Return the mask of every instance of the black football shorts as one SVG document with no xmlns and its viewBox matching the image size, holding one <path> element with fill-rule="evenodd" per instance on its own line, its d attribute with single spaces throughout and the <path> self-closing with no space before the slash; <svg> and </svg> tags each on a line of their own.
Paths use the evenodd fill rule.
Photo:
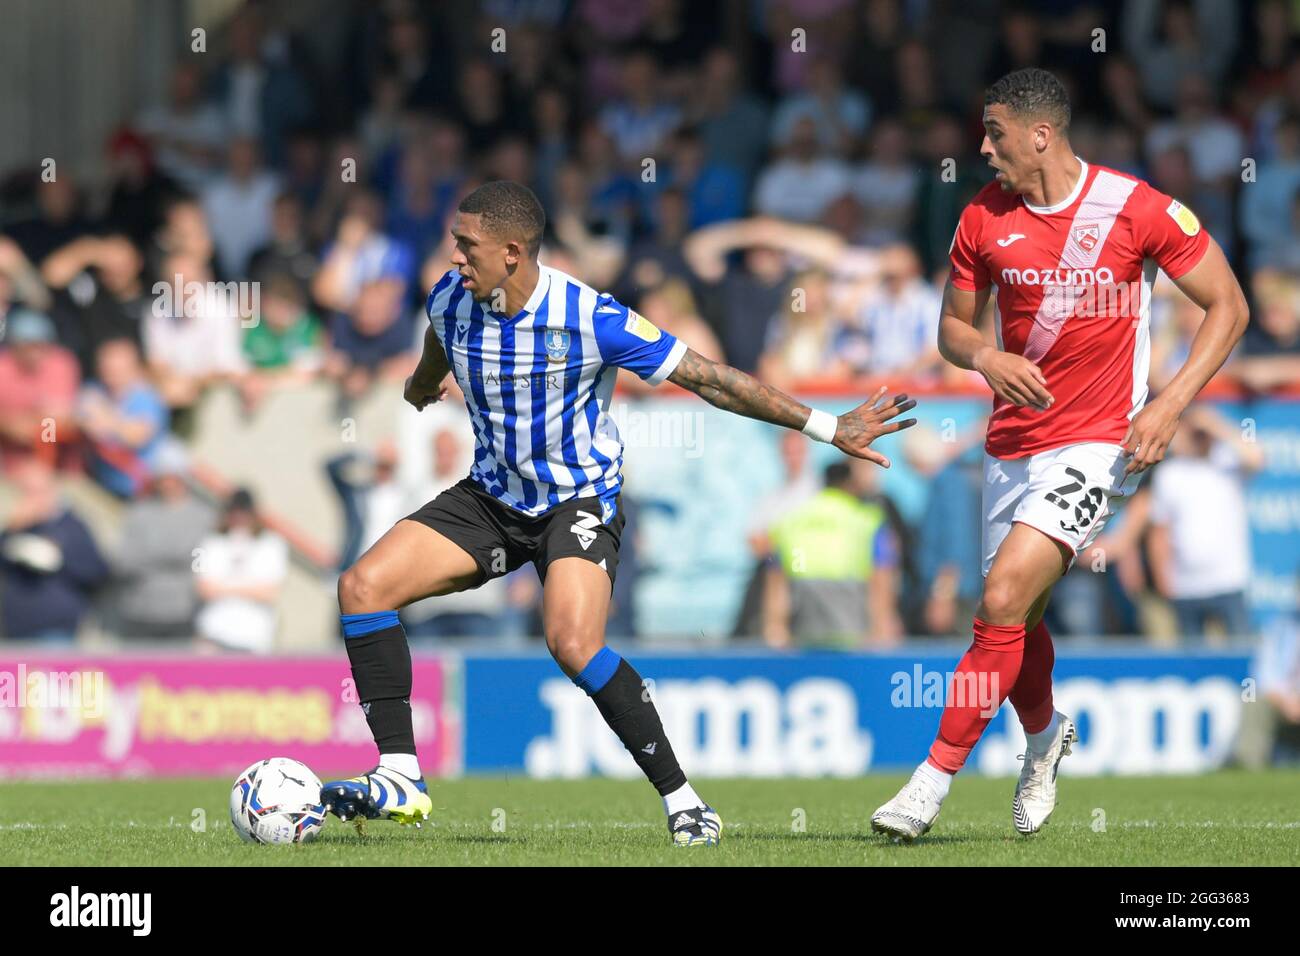
<svg viewBox="0 0 1300 956">
<path fill-rule="evenodd" d="M 613 514 L 605 521 L 601 521 L 609 506 L 596 496 L 571 499 L 534 518 L 508 507 L 483 491 L 467 477 L 406 517 L 438 531 L 472 556 L 487 579 L 499 577 L 532 560 L 544 584 L 548 566 L 558 558 L 579 557 L 601 566 L 607 573 L 612 585 L 616 575 L 621 536 L 625 520 L 618 494 L 612 501 Z"/>
</svg>

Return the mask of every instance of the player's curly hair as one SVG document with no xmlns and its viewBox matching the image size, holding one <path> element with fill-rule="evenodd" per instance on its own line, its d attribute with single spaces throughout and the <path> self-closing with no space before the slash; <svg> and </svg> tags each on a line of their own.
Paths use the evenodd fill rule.
<svg viewBox="0 0 1300 956">
<path fill-rule="evenodd" d="M 985 105 L 1003 104 L 1019 117 L 1029 119 L 1046 119 L 1062 131 L 1068 130 L 1071 118 L 1071 110 L 1068 95 L 1063 84 L 1052 72 L 1038 68 L 1026 68 L 1009 73 L 997 80 L 986 90 Z"/>
<path fill-rule="evenodd" d="M 487 182 L 470 192 L 458 205 L 458 212 L 481 215 L 483 229 L 499 238 L 522 240 L 531 256 L 535 257 L 539 251 L 546 222 L 545 211 L 531 188 L 512 181 L 499 180 Z"/>
</svg>

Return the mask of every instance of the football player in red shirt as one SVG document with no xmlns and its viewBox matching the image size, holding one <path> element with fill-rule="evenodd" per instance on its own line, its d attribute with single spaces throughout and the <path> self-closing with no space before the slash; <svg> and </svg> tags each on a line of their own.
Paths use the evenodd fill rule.
<svg viewBox="0 0 1300 956">
<path fill-rule="evenodd" d="M 1077 737 L 1074 723 L 1054 709 L 1051 682 L 1054 648 L 1041 617 L 1053 585 L 1094 539 L 1117 504 L 1134 491 L 1140 473 L 1162 459 L 1184 410 L 1226 359 L 1248 323 L 1245 297 L 1222 252 L 1187 207 L 1128 174 L 1090 164 L 1075 155 L 1068 140 L 1070 105 L 1061 81 L 1043 69 L 1023 69 L 1001 78 L 986 91 L 982 154 L 997 173 L 963 211 L 954 237 L 939 333 L 940 350 L 955 366 L 980 372 L 995 394 L 986 447 L 982 549 L 985 584 L 973 626 L 974 641 L 958 666 L 930 754 L 899 793 L 872 816 L 872 829 L 909 841 L 931 829 L 951 782 L 1001 704 L 1009 695 L 1028 740 L 1013 801 L 1013 824 L 1022 834 L 1037 832 L 1055 808 L 1057 766 Z M 1147 400 L 1150 288 L 1158 266 L 1206 313 L 1183 368 L 1157 397 Z M 996 287 L 997 346 L 989 345 L 974 325 Z"/>
</svg>

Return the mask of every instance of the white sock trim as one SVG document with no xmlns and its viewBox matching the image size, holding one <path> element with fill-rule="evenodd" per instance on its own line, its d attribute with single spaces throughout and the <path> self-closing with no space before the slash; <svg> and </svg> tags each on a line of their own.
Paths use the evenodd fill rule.
<svg viewBox="0 0 1300 956">
<path fill-rule="evenodd" d="M 413 754 L 381 754 L 379 762 L 379 768 L 392 770 L 414 780 L 418 780 L 422 776 L 419 765 L 417 756 Z"/>
<path fill-rule="evenodd" d="M 697 808 L 705 805 L 688 782 L 681 787 L 663 797 L 666 814 L 670 816 L 678 812 Z"/>
<path fill-rule="evenodd" d="M 1027 744 L 1035 753 L 1041 754 L 1046 753 L 1052 744 L 1059 729 L 1060 721 L 1060 713 L 1054 712 L 1048 724 L 1042 731 L 1031 734 L 1026 734 Z"/>
<path fill-rule="evenodd" d="M 927 761 L 923 761 L 914 772 L 914 776 L 919 776 L 929 784 L 941 801 L 947 797 L 953 775 L 934 767 Z"/>
</svg>

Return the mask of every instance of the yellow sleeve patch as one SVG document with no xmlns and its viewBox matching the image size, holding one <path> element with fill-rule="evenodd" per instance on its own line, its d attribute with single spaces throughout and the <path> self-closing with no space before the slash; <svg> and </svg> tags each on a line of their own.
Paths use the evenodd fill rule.
<svg viewBox="0 0 1300 956">
<path fill-rule="evenodd" d="M 1178 225 L 1184 234 L 1188 236 L 1195 236 L 1200 230 L 1200 224 L 1194 213 L 1188 208 L 1176 200 L 1172 200 L 1166 211 Z"/>
<path fill-rule="evenodd" d="M 653 343 L 659 339 L 662 333 L 660 329 L 634 311 L 630 310 L 625 325 L 625 330 L 630 334 L 647 342 Z"/>
</svg>

